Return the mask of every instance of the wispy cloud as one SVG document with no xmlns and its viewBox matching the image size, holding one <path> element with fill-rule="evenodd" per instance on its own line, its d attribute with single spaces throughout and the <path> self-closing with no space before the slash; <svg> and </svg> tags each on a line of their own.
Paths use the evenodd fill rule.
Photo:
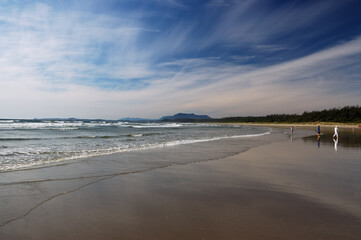
<svg viewBox="0 0 361 240">
<path fill-rule="evenodd" d="M 157 30 L 143 28 L 139 23 L 125 19 L 115 19 L 107 16 L 78 12 L 57 12 L 45 4 L 37 4 L 17 12 L 3 13 L 0 19 L 3 23 L 0 50 L 0 55 L 2 63 L 1 68 L 2 73 L 8 74 L 7 79 L 11 78 L 11 74 L 20 74 L 30 76 L 45 81 L 75 81 L 79 77 L 83 81 L 95 79 L 99 77 L 120 78 L 128 78 L 144 76 L 150 74 L 134 43 L 141 32 Z M 22 69 L 16 73 L 10 69 L 15 66 Z"/>
<path fill-rule="evenodd" d="M 207 3 L 208 8 L 209 7 L 228 7 L 232 5 L 233 3 L 234 5 L 235 0 L 212 0 Z"/>
<path fill-rule="evenodd" d="M 181 60 L 180 62 L 187 61 L 188 69 L 173 78 L 161 78 L 153 79 L 150 85 L 145 88 L 126 91 L 122 90 L 108 90 L 71 84 L 61 84 L 66 90 L 54 93 L 47 91 L 41 92 L 33 82 L 28 86 L 22 84 L 13 86 L 20 95 L 14 96 L 10 93 L 1 96 L 11 102 L 16 102 L 27 105 L 25 96 L 30 97 L 36 105 L 38 111 L 50 112 L 54 116 L 57 112 L 65 111 L 71 114 L 79 114 L 79 108 L 84 109 L 82 115 L 88 116 L 90 108 L 101 116 L 115 117 L 122 113 L 129 115 L 138 115 L 141 111 L 143 116 L 158 116 L 174 110 L 186 111 L 190 109 L 203 113 L 210 113 L 214 116 L 245 114 L 250 114 L 278 112 L 299 112 L 305 109 L 318 109 L 326 107 L 341 106 L 358 101 L 361 91 L 361 83 L 357 81 L 348 81 L 356 74 L 361 74 L 358 67 L 359 59 L 355 58 L 361 54 L 360 45 L 360 38 L 354 40 L 314 54 L 292 61 L 268 67 L 259 68 L 247 66 L 243 68 L 223 61 L 219 59 L 195 59 Z M 171 65 L 180 63 L 166 63 L 163 67 L 167 68 Z M 114 115 L 108 113 L 110 108 L 114 111 Z M 209 61 L 214 61 L 210 66 Z M 28 109 L 34 109 L 30 105 Z M 55 106 L 56 111 L 52 111 Z"/>
<path fill-rule="evenodd" d="M 192 104 L 199 103 L 198 109 L 215 109 L 209 111 L 217 113 L 218 108 L 222 112 L 226 111 L 230 114 L 236 114 L 240 112 L 251 114 L 256 114 L 260 112 L 281 112 L 298 112 L 308 109 L 319 109 L 325 107 L 340 106 L 357 102 L 361 93 L 361 82 L 354 76 L 361 72 L 359 68 L 361 49 L 361 38 L 359 38 L 299 59 L 267 67 L 257 67 L 249 68 L 244 71 L 238 66 L 225 66 L 219 63 L 217 67 L 209 68 L 203 71 L 199 68 L 194 72 L 181 74 L 178 78 L 185 78 L 194 80 L 207 79 L 207 85 L 194 89 L 188 94 L 182 95 L 186 99 L 191 99 Z M 225 72 L 220 73 L 219 69 L 225 70 Z M 213 77 L 217 81 L 210 81 Z"/>
<path fill-rule="evenodd" d="M 360 77 L 361 51 L 361 37 L 347 38 L 315 48 L 307 41 L 333 27 L 328 25 L 316 32 L 306 31 L 308 36 L 300 34 L 341 5 L 338 1 L 297 4 L 293 2 L 274 8 L 271 3 L 262 1 L 210 1 L 194 8 L 181 1 L 152 2 L 173 9 L 180 9 L 173 17 L 163 16 L 159 20 L 155 14 L 164 9 L 142 9 L 131 15 L 123 5 L 108 14 L 103 11 L 80 9 L 68 3 L 62 8 L 55 8 L 52 2 L 21 5 L 11 4 L 0 7 L 0 99 L 1 117 L 57 117 L 61 116 L 118 118 L 128 116 L 157 117 L 177 111 L 204 113 L 217 117 L 229 115 L 252 115 L 280 112 L 294 112 L 360 103 L 361 89 Z M 270 58 L 279 59 L 266 62 Z M 197 15 L 199 9 L 203 10 Z"/>
<path fill-rule="evenodd" d="M 175 0 L 154 0 L 159 4 L 166 5 L 174 7 L 186 8 L 187 7 L 186 5 L 181 2 L 183 1 Z"/>
<path fill-rule="evenodd" d="M 172 78 L 161 79 L 155 82 L 152 87 L 141 92 L 154 101 L 154 111 L 159 108 L 155 107 L 172 102 L 172 107 L 182 110 L 194 109 L 200 112 L 207 112 L 216 115 L 222 115 L 226 113 L 230 115 L 236 115 L 241 112 L 246 115 L 250 114 L 280 112 L 289 112 L 293 113 L 303 111 L 307 109 L 321 109 L 326 107 L 343 106 L 358 101 L 361 91 L 361 83 L 357 81 L 350 81 L 354 74 L 361 73 L 358 67 L 361 42 L 361 37 L 357 39 L 310 55 L 299 59 L 267 67 L 246 66 L 242 67 L 225 62 L 220 59 L 188 59 L 166 64 L 163 66 L 180 65 L 186 63 L 187 69 Z M 165 106 L 159 110 L 160 113 L 164 111 Z"/>
<path fill-rule="evenodd" d="M 257 1 L 213 1 L 212 4 L 222 4 L 231 6 L 219 14 L 215 15 L 218 19 L 211 34 L 202 39 L 202 47 L 205 48 L 218 44 L 222 44 L 227 47 L 244 46 L 245 43 L 250 47 L 258 48 L 264 46 L 269 46 L 274 45 L 275 40 L 278 41 L 278 49 L 285 49 L 289 47 L 294 47 L 289 44 L 299 45 L 301 41 L 310 36 L 306 34 L 299 35 L 298 32 L 302 29 L 308 28 L 316 23 L 326 17 L 329 12 L 339 7 L 342 3 L 338 1 L 319 1 L 315 3 L 310 2 L 302 4 L 297 4 L 293 1 L 280 5 L 275 8 L 271 2 L 255 0 Z M 330 28 L 331 26 L 324 25 L 322 29 L 317 29 L 317 32 L 313 32 L 312 36 L 323 34 L 324 29 Z M 286 46 L 282 46 L 282 39 L 287 38 L 289 42 L 292 38 L 292 35 L 295 35 L 293 41 Z"/>
</svg>

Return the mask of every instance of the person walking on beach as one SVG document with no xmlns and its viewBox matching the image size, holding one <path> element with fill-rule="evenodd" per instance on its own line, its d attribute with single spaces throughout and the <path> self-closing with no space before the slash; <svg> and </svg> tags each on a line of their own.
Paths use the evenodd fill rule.
<svg viewBox="0 0 361 240">
<path fill-rule="evenodd" d="M 334 132 L 333 138 L 339 139 L 338 138 L 338 127 L 336 126 L 335 125 Z"/>
<path fill-rule="evenodd" d="M 320 125 L 318 125 L 317 130 L 317 138 L 319 141 L 320 137 Z"/>
<path fill-rule="evenodd" d="M 318 149 L 320 146 L 320 125 L 318 125 L 317 130 L 317 137 Z"/>
<path fill-rule="evenodd" d="M 290 137 L 291 143 L 293 140 L 293 134 L 294 128 L 292 125 L 291 130 Z"/>
</svg>

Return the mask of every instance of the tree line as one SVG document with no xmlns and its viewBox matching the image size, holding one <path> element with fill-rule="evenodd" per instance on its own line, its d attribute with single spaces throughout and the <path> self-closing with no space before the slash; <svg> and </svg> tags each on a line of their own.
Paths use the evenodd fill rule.
<svg viewBox="0 0 361 240">
<path fill-rule="evenodd" d="M 347 106 L 340 108 L 335 108 L 319 111 L 313 111 L 309 112 L 305 111 L 304 113 L 300 114 L 273 114 L 265 116 L 260 116 L 232 117 L 228 117 L 216 119 L 213 119 L 213 121 L 218 122 L 245 122 L 250 123 L 254 122 L 269 123 L 282 123 L 313 122 L 333 122 L 356 123 L 361 123 L 361 107 L 357 105 L 355 106 Z"/>
</svg>

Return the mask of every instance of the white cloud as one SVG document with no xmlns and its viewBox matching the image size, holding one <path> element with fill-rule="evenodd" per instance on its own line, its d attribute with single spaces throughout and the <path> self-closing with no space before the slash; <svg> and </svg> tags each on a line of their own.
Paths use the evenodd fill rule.
<svg viewBox="0 0 361 240">
<path fill-rule="evenodd" d="M 224 62 L 219 58 L 181 60 L 174 64 L 185 62 L 189 65 L 187 69 L 171 78 L 163 78 L 153 79 L 147 88 L 126 91 L 118 90 L 103 90 L 96 87 L 88 87 L 75 84 L 60 84 L 62 89 L 58 91 L 51 91 L 41 90 L 41 86 L 46 88 L 41 81 L 30 78 L 21 78 L 23 81 L 1 82 L 1 88 L 8 91 L 2 92 L 0 106 L 4 113 L 35 117 L 65 116 L 118 118 L 128 116 L 157 117 L 177 111 L 189 111 L 201 113 L 210 113 L 214 116 L 241 115 L 250 115 L 262 113 L 287 112 L 291 113 L 304 111 L 306 109 L 321 109 L 328 107 L 340 106 L 359 103 L 361 94 L 361 82 L 340 81 L 339 77 L 348 77 L 347 73 L 337 68 L 347 62 L 348 67 L 359 62 L 359 58 L 352 58 L 361 53 L 361 37 L 354 40 L 300 59 L 264 68 L 242 67 Z M 360 74 L 359 70 L 350 75 Z M 334 93 L 335 87 L 340 90 Z M 169 67 L 170 62 L 163 65 Z M 210 60 L 214 62 L 209 65 Z M 302 81 L 297 80 L 302 77 Z"/>
<path fill-rule="evenodd" d="M 343 1 L 321 1 L 305 3 L 299 5 L 292 2 L 286 2 L 275 7 L 273 1 L 252 0 L 254 1 L 230 1 L 214 0 L 209 3 L 216 6 L 218 5 L 231 5 L 231 7 L 225 8 L 225 11 L 219 11 L 219 7 L 214 7 L 214 17 L 218 19 L 211 34 L 205 36 L 200 42 L 201 48 L 205 49 L 213 46 L 220 45 L 230 48 L 238 47 L 248 45 L 248 48 L 254 47 L 255 49 L 272 50 L 281 50 L 295 47 L 290 45 L 284 46 L 278 44 L 274 44 L 274 39 L 289 37 L 296 35 L 301 42 L 305 36 L 304 32 L 296 32 L 316 23 L 324 18 L 329 12 L 343 5 Z M 320 34 L 330 26 L 325 26 L 310 34 Z"/>
<path fill-rule="evenodd" d="M 234 115 L 248 115 L 287 112 L 291 113 L 351 104 L 360 104 L 361 100 L 360 65 L 361 41 L 360 37 L 331 48 L 295 60 L 266 67 L 251 65 L 240 65 L 243 60 L 252 59 L 254 56 L 233 56 L 233 60 L 238 60 L 238 64 L 230 63 L 225 59 L 218 57 L 176 59 L 157 64 L 157 58 L 191 49 L 196 51 L 197 45 L 193 46 L 189 39 L 196 26 L 180 23 L 168 32 L 148 44 L 148 49 L 140 49 L 136 42 L 142 33 L 154 31 L 154 34 L 160 34 L 159 30 L 147 28 L 135 19 L 117 18 L 77 11 L 59 12 L 44 4 L 37 4 L 27 8 L 8 11 L 0 10 L 1 31 L 0 42 L 0 118 L 45 117 L 75 117 L 108 118 L 115 119 L 123 117 L 158 117 L 176 112 L 193 112 L 209 114 L 215 117 Z M 101 88 L 96 79 L 125 79 L 140 78 L 147 83 L 142 88 L 135 88 L 133 82 L 123 89 L 117 88 Z M 237 16 L 232 15 L 217 27 L 215 33 L 206 44 L 213 44 L 219 40 L 218 34 L 228 34 L 222 28 Z M 238 6 L 237 11 L 247 11 L 247 5 Z M 241 4 L 251 4 L 249 0 Z"/>
<path fill-rule="evenodd" d="M 107 16 L 78 12 L 56 12 L 46 5 L 41 4 L 36 5 L 18 12 L 2 13 L 0 20 L 4 22 L 0 27 L 3 33 L 0 39 L 0 47 L 1 71 L 10 74 L 16 74 L 11 70 L 14 65 L 24 70 L 22 75 L 29 75 L 47 80 L 55 79 L 59 80 L 70 81 L 79 76 L 91 78 L 95 75 L 100 75 L 104 77 L 115 77 L 112 75 L 126 75 L 131 78 L 133 73 L 138 78 L 144 70 L 148 75 L 145 64 L 138 65 L 138 61 L 143 61 L 136 51 L 134 43 L 139 32 L 151 30 L 125 20 L 112 18 Z M 101 59 L 106 45 L 110 46 L 108 50 L 112 53 L 108 58 Z M 97 64 L 93 63 L 98 59 L 108 61 L 100 68 L 96 68 Z M 128 66 L 133 66 L 132 72 L 126 70 Z M 133 69 L 137 68 L 139 72 Z"/>
</svg>

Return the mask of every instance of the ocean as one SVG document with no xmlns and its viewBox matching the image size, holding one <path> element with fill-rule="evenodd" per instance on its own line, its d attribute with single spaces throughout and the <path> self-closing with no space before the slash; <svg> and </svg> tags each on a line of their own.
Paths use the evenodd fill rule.
<svg viewBox="0 0 361 240">
<path fill-rule="evenodd" d="M 149 122 L 150 123 L 128 122 L 100 121 L 44 121 L 22 120 L 0 120 L 0 172 L 19 170 L 66 163 L 70 161 L 80 161 L 89 157 L 108 155 L 114 153 L 118 153 L 157 148 L 166 148 L 172 146 L 234 138 L 244 138 L 265 135 L 271 133 L 271 128 L 236 125 L 214 124 Z"/>
</svg>

